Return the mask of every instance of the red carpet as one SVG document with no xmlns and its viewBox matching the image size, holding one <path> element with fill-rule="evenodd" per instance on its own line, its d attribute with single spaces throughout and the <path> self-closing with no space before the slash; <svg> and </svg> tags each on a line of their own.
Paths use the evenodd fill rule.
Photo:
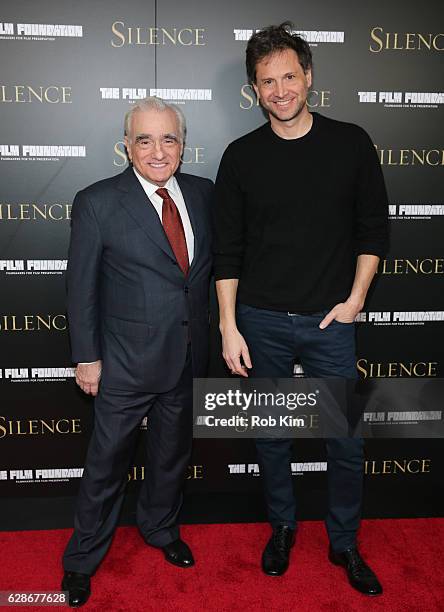
<svg viewBox="0 0 444 612">
<path fill-rule="evenodd" d="M 90 600 L 82 609 L 92 611 L 214 612 L 256 611 L 297 612 L 351 612 L 355 611 L 414 612 L 444 611 L 444 575 L 443 567 L 444 519 L 416 519 L 412 520 L 368 520 L 363 522 L 360 535 L 361 551 L 383 583 L 384 595 L 372 599 L 353 591 L 346 581 L 344 570 L 330 564 L 326 558 L 327 540 L 323 524 L 318 522 L 303 522 L 300 526 L 290 568 L 285 576 L 276 578 L 264 576 L 259 566 L 261 551 L 269 536 L 269 527 L 264 524 L 183 526 L 181 534 L 194 550 L 196 567 L 188 569 L 175 568 L 164 561 L 162 553 L 145 546 L 135 527 L 119 528 L 109 553 L 92 582 L 93 591 Z M 58 590 L 61 578 L 60 557 L 70 534 L 69 529 L 56 531 L 0 532 L 0 590 Z M 34 607 L 30 610 L 59 610 L 63 608 Z"/>
</svg>

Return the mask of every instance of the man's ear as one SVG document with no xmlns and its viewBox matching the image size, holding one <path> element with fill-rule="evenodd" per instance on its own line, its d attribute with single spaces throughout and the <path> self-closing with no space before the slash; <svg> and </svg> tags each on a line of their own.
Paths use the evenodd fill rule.
<svg viewBox="0 0 444 612">
<path fill-rule="evenodd" d="M 311 69 L 308 69 L 305 73 L 308 88 L 311 88 L 312 84 L 312 73 Z"/>
<path fill-rule="evenodd" d="M 128 139 L 126 135 L 124 137 L 124 143 L 126 148 L 128 159 L 129 157 L 130 162 L 132 161 L 132 157 L 130 144 Z"/>
</svg>

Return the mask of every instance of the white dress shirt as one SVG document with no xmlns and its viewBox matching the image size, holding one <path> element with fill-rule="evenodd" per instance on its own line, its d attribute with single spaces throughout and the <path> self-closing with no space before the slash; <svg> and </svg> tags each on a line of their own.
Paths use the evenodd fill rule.
<svg viewBox="0 0 444 612">
<path fill-rule="evenodd" d="M 194 235 L 185 202 L 176 178 L 172 175 L 163 187 L 168 191 L 176 206 L 180 214 L 184 230 L 188 253 L 189 264 L 191 265 L 194 255 Z M 158 185 L 152 183 L 143 177 L 133 168 L 135 174 L 156 211 L 162 223 L 162 213 L 163 199 L 155 192 L 159 189 Z"/>
</svg>

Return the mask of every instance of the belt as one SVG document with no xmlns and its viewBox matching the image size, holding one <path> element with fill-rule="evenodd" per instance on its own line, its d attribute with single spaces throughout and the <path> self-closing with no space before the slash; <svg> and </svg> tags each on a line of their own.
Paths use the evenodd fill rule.
<svg viewBox="0 0 444 612">
<path fill-rule="evenodd" d="M 324 315 L 326 311 L 299 311 L 297 312 L 287 312 L 288 317 L 289 316 L 311 316 L 316 315 L 320 316 Z"/>
</svg>

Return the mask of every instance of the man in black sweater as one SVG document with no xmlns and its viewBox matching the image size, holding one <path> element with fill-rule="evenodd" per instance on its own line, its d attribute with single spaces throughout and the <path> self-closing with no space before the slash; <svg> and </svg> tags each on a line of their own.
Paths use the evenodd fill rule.
<svg viewBox="0 0 444 612">
<path fill-rule="evenodd" d="M 312 57 L 308 44 L 289 30 L 291 23 L 279 26 L 271 26 L 253 35 L 248 44 L 246 56 L 247 73 L 263 108 L 268 112 L 270 122 L 230 144 L 223 155 L 216 182 L 215 229 L 215 270 L 224 358 L 233 375 L 262 377 L 291 377 L 295 358 L 299 356 L 306 376 L 356 378 L 354 320 L 363 305 L 380 258 L 388 248 L 387 196 L 378 158 L 369 136 L 356 125 L 335 121 L 308 111 L 306 101 L 311 82 Z M 326 522 L 330 543 L 329 559 L 335 564 L 343 566 L 353 587 L 365 594 L 376 595 L 383 591 L 375 575 L 359 554 L 356 541 L 362 501 L 363 460 L 363 440 L 335 438 L 327 440 L 329 505 Z M 256 444 L 264 480 L 269 516 L 273 531 L 262 557 L 262 570 L 269 575 L 282 575 L 287 569 L 296 526 L 296 511 L 290 468 L 292 440 L 259 439 Z"/>
</svg>

